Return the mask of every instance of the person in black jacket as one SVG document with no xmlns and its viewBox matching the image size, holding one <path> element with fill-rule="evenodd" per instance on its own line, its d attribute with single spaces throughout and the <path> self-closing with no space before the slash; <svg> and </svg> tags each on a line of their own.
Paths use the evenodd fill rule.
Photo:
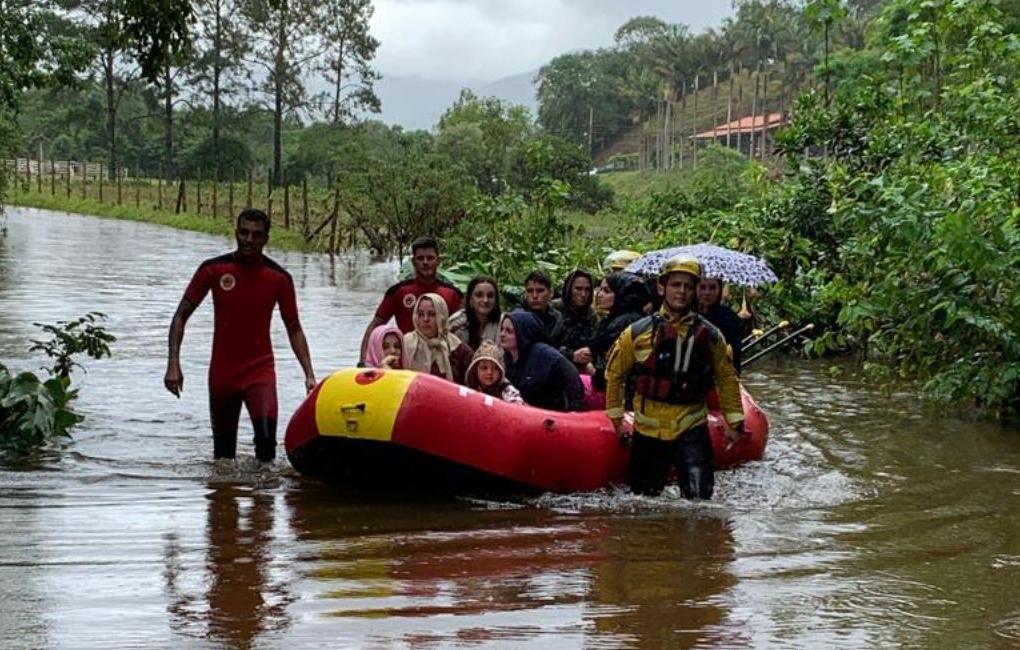
<svg viewBox="0 0 1020 650">
<path fill-rule="evenodd" d="M 635 274 L 623 271 L 614 273 L 606 277 L 600 286 L 596 300 L 598 309 L 605 313 L 587 347 L 578 352 L 587 353 L 587 358 L 593 363 L 595 370 L 592 384 L 600 392 L 605 392 L 605 366 L 609 351 L 625 328 L 646 315 L 644 310 L 651 297 L 644 281 Z"/>
<path fill-rule="evenodd" d="M 590 339 L 594 334 L 598 319 L 593 307 L 594 289 L 594 281 L 592 275 L 584 269 L 578 268 L 571 272 L 564 281 L 560 297 L 552 302 L 552 307 L 562 314 L 563 320 L 558 348 L 561 354 L 573 362 L 583 374 L 590 363 L 590 358 L 577 354 L 577 350 L 587 347 Z"/>
<path fill-rule="evenodd" d="M 721 279 L 705 277 L 698 283 L 697 292 L 698 312 L 721 331 L 731 351 L 731 360 L 739 377 L 742 357 L 742 340 L 744 324 L 741 318 L 728 306 L 721 303 L 723 288 L 723 283 Z"/>
<path fill-rule="evenodd" d="M 542 327 L 537 317 L 530 312 L 516 311 L 503 317 L 500 330 L 500 345 L 504 351 L 506 363 L 506 377 L 520 392 L 526 404 L 540 408 L 559 411 L 579 411 L 585 409 L 584 390 L 576 367 L 551 346 L 541 342 Z"/>
</svg>

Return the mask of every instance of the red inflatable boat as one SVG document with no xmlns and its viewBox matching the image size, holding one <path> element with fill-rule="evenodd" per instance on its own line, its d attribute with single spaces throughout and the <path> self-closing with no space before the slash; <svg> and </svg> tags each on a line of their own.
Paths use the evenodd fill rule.
<svg viewBox="0 0 1020 650">
<path fill-rule="evenodd" d="M 552 492 L 563 493 L 590 491 L 626 483 L 629 447 L 621 442 L 604 412 L 561 413 L 508 403 L 430 375 L 399 370 L 349 369 L 338 371 L 322 382 L 294 413 L 286 432 L 285 447 L 292 465 L 303 474 L 321 476 L 347 485 L 410 489 L 424 493 L 489 494 Z M 749 394 L 742 389 L 746 436 L 727 449 L 721 416 L 711 413 L 709 424 L 718 468 L 724 469 L 763 457 L 768 431 L 768 419 Z"/>
</svg>

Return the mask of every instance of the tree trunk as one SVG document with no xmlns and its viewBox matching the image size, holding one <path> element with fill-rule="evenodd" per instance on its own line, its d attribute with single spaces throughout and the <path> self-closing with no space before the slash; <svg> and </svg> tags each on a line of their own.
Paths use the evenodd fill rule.
<svg viewBox="0 0 1020 650">
<path fill-rule="evenodd" d="M 114 54 L 113 50 L 106 50 L 101 55 L 103 62 L 106 97 L 106 130 L 108 157 L 107 163 L 111 176 L 117 165 L 116 128 L 117 106 L 115 85 Z"/>
<path fill-rule="evenodd" d="M 764 164 L 766 153 L 769 111 L 768 110 L 768 93 L 769 73 L 766 65 L 762 81 L 762 100 L 761 111 L 763 115 L 762 126 L 762 132 L 760 138 L 760 160 Z"/>
<path fill-rule="evenodd" d="M 216 171 L 218 175 L 223 172 L 220 156 L 220 144 L 219 146 L 221 113 L 220 102 L 220 90 L 222 70 L 222 25 L 221 20 L 222 4 L 221 0 L 215 0 L 214 14 L 214 45 L 212 82 L 213 86 L 212 99 L 212 146 L 215 153 Z"/>
<path fill-rule="evenodd" d="M 342 123 L 341 114 L 341 105 L 343 78 L 342 72 L 344 68 L 345 43 L 342 39 L 337 45 L 338 51 L 334 70 L 336 74 L 334 105 L 333 125 L 338 125 Z"/>
<path fill-rule="evenodd" d="M 281 14 L 278 18 L 276 47 L 273 76 L 274 90 L 274 123 L 273 146 L 273 170 L 271 182 L 272 186 L 279 186 L 282 182 L 282 132 L 284 80 L 286 75 L 285 56 L 287 44 L 286 19 L 283 14 L 286 10 L 286 4 L 279 10 Z"/>
<path fill-rule="evenodd" d="M 759 73 L 761 66 L 760 60 L 754 74 L 754 93 L 752 103 L 752 112 L 751 126 L 749 136 L 749 146 L 748 157 L 752 162 L 754 159 L 755 131 L 757 123 L 757 114 L 759 106 L 758 102 L 760 90 L 760 77 Z"/>
<path fill-rule="evenodd" d="M 164 94 L 164 167 L 172 171 L 175 169 L 173 151 L 173 144 L 174 140 L 173 129 L 173 91 L 171 69 L 170 63 L 165 63 L 163 72 Z"/>
</svg>

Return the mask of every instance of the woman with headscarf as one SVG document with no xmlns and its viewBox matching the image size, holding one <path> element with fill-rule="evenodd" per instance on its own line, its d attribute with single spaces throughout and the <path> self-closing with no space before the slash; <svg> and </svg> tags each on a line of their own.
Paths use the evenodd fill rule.
<svg viewBox="0 0 1020 650">
<path fill-rule="evenodd" d="M 594 281 L 592 275 L 583 269 L 579 268 L 571 272 L 564 281 L 560 298 L 553 302 L 553 307 L 559 310 L 563 317 L 558 348 L 561 354 L 576 365 L 580 372 L 588 374 L 594 370 L 590 366 L 591 359 L 585 354 L 578 354 L 579 350 L 588 346 L 589 341 L 594 334 L 598 319 L 593 307 L 594 291 Z"/>
<path fill-rule="evenodd" d="M 526 404 L 541 408 L 559 411 L 583 411 L 585 404 L 584 390 L 576 367 L 551 346 L 542 342 L 543 328 L 537 317 L 529 312 L 518 311 L 504 316 L 501 322 L 500 345 L 504 351 L 506 363 L 506 377 L 520 392 Z"/>
<path fill-rule="evenodd" d="M 472 350 L 458 338 L 449 332 L 448 308 L 442 297 L 433 293 L 425 293 L 418 298 L 414 306 L 413 317 L 414 331 L 404 335 L 403 345 L 407 369 L 431 374 L 458 383 L 462 383 L 473 354 Z"/>
<path fill-rule="evenodd" d="M 366 350 L 365 363 L 366 367 L 400 369 L 406 367 L 403 351 L 403 333 L 394 325 L 380 325 L 372 330 Z"/>
<path fill-rule="evenodd" d="M 499 324 L 502 316 L 499 303 L 499 290 L 496 280 L 488 276 L 477 276 L 468 283 L 465 299 L 465 307 L 450 316 L 450 331 L 473 350 L 477 350 L 483 341 L 487 340 L 498 344 L 499 332 Z"/>
</svg>

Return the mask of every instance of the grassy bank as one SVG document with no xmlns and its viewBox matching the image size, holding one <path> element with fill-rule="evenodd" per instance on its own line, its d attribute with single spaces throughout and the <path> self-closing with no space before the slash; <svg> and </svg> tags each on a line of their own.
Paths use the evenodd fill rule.
<svg viewBox="0 0 1020 650">
<path fill-rule="evenodd" d="M 30 207 L 151 223 L 197 232 L 232 237 L 234 229 L 234 219 L 224 212 L 214 219 L 209 213 L 200 215 L 188 212 L 175 213 L 171 211 L 156 209 L 154 205 L 103 202 L 93 198 L 68 197 L 60 194 L 54 195 L 29 191 L 14 187 L 7 197 L 7 204 L 14 206 Z M 272 230 L 272 247 L 284 250 L 318 250 L 323 246 L 317 239 L 307 243 L 301 233 L 292 229 L 287 229 L 277 222 Z"/>
</svg>

